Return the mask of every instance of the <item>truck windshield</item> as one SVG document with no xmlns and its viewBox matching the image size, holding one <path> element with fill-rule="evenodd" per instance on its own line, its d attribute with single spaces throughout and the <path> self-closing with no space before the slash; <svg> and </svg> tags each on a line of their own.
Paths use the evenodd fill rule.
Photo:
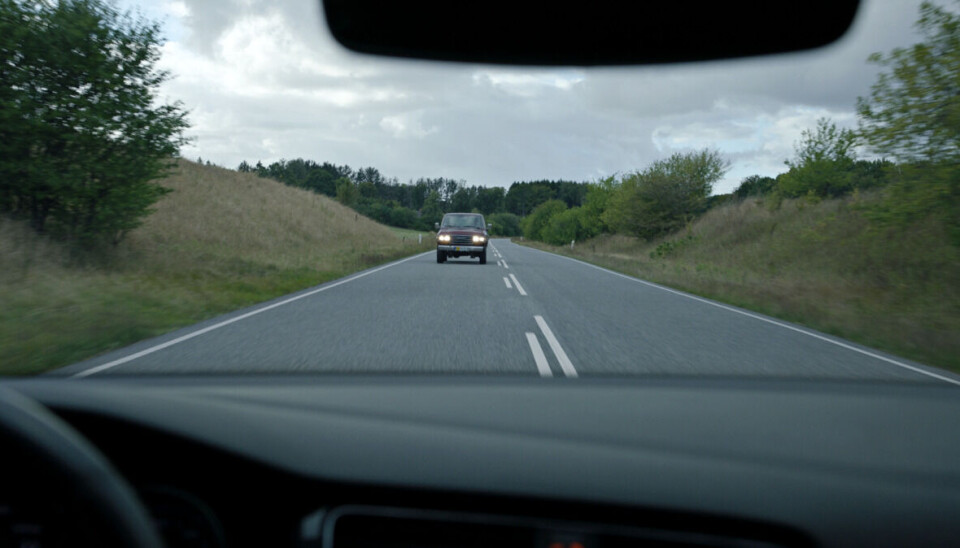
<svg viewBox="0 0 960 548">
<path fill-rule="evenodd" d="M 481 217 L 477 215 L 448 215 L 444 217 L 441 227 L 460 228 L 482 228 L 483 223 Z"/>
</svg>

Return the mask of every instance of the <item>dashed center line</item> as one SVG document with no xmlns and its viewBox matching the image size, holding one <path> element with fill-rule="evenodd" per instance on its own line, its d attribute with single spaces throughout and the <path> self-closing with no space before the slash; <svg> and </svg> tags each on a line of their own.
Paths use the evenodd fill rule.
<svg viewBox="0 0 960 548">
<path fill-rule="evenodd" d="M 507 277 L 503 277 L 503 279 L 507 288 L 510 289 L 512 288 L 510 281 Z"/>
<path fill-rule="evenodd" d="M 552 377 L 553 375 L 548 363 L 547 359 L 535 334 L 531 332 L 526 332 L 525 334 L 539 372 L 542 377 Z"/>
<path fill-rule="evenodd" d="M 509 275 L 519 293 L 523 296 L 526 296 L 527 294 L 522 287 L 515 276 L 512 273 Z"/>
<path fill-rule="evenodd" d="M 498 262 L 501 262 L 503 266 L 503 267 L 509 269 L 509 267 L 504 259 Z"/>
<path fill-rule="evenodd" d="M 535 319 L 542 332 L 559 363 L 561 368 L 568 377 L 574 378 L 579 377 L 573 365 L 562 348 L 559 342 L 541 315 L 535 315 Z"/>
</svg>

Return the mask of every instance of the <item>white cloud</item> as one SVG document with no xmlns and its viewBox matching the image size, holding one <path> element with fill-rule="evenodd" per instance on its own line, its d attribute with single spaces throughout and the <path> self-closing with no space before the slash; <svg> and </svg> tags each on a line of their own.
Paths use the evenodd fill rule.
<svg viewBox="0 0 960 548">
<path fill-rule="evenodd" d="M 389 133 L 396 139 L 411 138 L 422 139 L 439 131 L 437 127 L 424 128 L 418 114 L 401 114 L 399 115 L 386 116 L 381 119 L 379 126 L 385 131 Z"/>
<path fill-rule="evenodd" d="M 190 8 L 182 1 L 176 0 L 178 1 L 169 1 L 162 4 L 163 11 L 177 18 L 184 18 L 190 16 Z"/>
<path fill-rule="evenodd" d="M 181 99 L 189 110 L 195 142 L 183 152 L 229 166 L 248 161 L 301 157 L 358 167 L 371 165 L 403 181 L 422 176 L 445 176 L 468 180 L 469 184 L 506 185 L 515 180 L 547 178 L 585 180 L 640 168 L 675 151 L 708 147 L 719 149 L 732 161 L 729 175 L 715 190 L 722 193 L 751 173 L 773 175 L 782 170 L 802 132 L 824 115 L 847 127 L 855 125 L 853 110 L 856 97 L 867 93 L 878 69 L 864 62 L 869 53 L 911 43 L 917 1 L 866 0 L 851 36 L 834 47 L 808 53 L 739 61 L 615 69 L 530 69 L 378 59 L 345 52 L 328 35 L 316 0 L 171 0 L 160 3 L 140 0 L 146 13 L 162 16 L 171 40 L 163 47 L 160 65 L 177 76 L 162 88 L 165 100 Z"/>
<path fill-rule="evenodd" d="M 533 97 L 541 95 L 543 91 L 550 88 L 564 90 L 568 90 L 585 79 L 581 71 L 549 71 L 543 70 L 522 72 L 515 70 L 497 70 L 483 69 L 475 72 L 472 76 L 473 84 L 480 86 L 489 86 L 520 97 Z"/>
</svg>

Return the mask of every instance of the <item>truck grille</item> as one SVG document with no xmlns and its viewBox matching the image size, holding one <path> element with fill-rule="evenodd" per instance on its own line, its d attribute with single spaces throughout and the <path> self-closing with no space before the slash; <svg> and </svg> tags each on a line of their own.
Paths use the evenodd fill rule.
<svg viewBox="0 0 960 548">
<path fill-rule="evenodd" d="M 468 235 L 454 235 L 452 238 L 452 243 L 455 245 L 472 245 L 472 236 Z"/>
</svg>

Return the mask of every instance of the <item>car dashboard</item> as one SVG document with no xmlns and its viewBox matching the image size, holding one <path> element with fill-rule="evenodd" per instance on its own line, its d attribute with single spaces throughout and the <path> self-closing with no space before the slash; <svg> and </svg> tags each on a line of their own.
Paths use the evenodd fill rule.
<svg viewBox="0 0 960 548">
<path fill-rule="evenodd" d="M 928 383 L 909 384 L 765 379 L 603 378 L 546 381 L 524 377 L 424 376 L 298 377 L 122 377 L 77 380 L 42 378 L 3 381 L 3 386 L 45 405 L 100 451 L 143 501 L 167 546 L 466 547 L 490 545 L 553 548 L 592 548 L 630 546 L 799 546 L 960 545 L 960 402 L 955 388 Z M 73 546 L 69 532 L 82 530 L 82 522 L 58 506 L 57 485 L 30 474 L 29 462 L 20 467 L 9 461 L 0 506 L 0 545 Z"/>
</svg>

